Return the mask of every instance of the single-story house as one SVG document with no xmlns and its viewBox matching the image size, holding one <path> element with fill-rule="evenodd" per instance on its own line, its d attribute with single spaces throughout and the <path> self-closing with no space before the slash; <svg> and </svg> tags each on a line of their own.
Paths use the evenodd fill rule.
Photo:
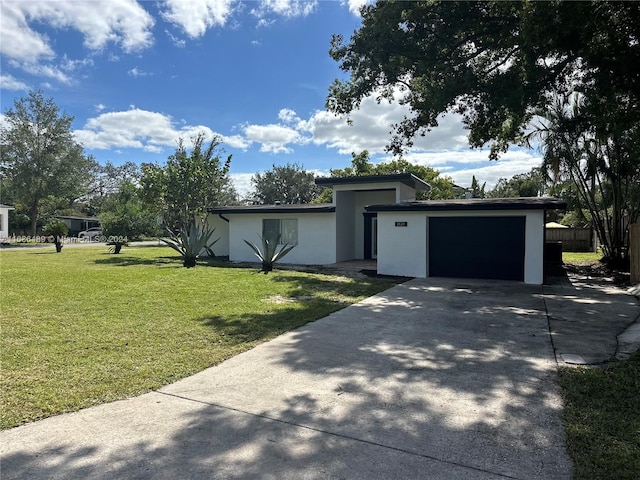
<svg viewBox="0 0 640 480">
<path fill-rule="evenodd" d="M 377 259 L 378 274 L 418 277 L 455 277 L 517 280 L 530 284 L 541 284 L 543 280 L 545 210 L 566 208 L 566 202 L 553 198 L 476 199 L 415 201 L 416 190 L 429 190 L 430 186 L 412 173 L 374 176 L 317 178 L 316 184 L 333 189 L 333 204 L 259 205 L 209 208 L 208 224 L 215 227 L 219 240 L 212 248 L 217 255 L 228 256 L 231 261 L 255 261 L 255 256 L 243 240 L 259 242 L 259 235 L 279 236 L 280 242 L 297 245 L 282 261 L 286 263 L 309 265 L 324 265 L 359 259 Z"/>
<path fill-rule="evenodd" d="M 100 225 L 100 220 L 96 217 L 70 216 L 61 216 L 63 215 L 55 217 L 64 223 L 67 227 L 69 232 L 68 235 L 73 237 L 77 236 L 81 231 L 85 231 L 90 228 L 99 227 Z"/>
<path fill-rule="evenodd" d="M 16 209 L 12 206 L 8 205 L 0 204 L 0 238 L 5 238 L 9 237 L 9 211 Z"/>
</svg>

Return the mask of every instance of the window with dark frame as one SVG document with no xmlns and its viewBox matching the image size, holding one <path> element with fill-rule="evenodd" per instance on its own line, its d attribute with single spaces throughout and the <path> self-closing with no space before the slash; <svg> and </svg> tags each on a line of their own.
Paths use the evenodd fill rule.
<svg viewBox="0 0 640 480">
<path fill-rule="evenodd" d="M 279 244 L 298 245 L 298 224 L 297 219 L 263 219 L 262 228 L 262 237 L 270 242 L 275 241 Z"/>
</svg>

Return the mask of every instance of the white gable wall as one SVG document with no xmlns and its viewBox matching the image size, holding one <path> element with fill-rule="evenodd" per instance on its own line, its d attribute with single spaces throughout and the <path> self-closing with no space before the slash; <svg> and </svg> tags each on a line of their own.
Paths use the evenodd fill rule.
<svg viewBox="0 0 640 480">
<path fill-rule="evenodd" d="M 259 236 L 262 232 L 262 219 L 298 219 L 298 245 L 285 256 L 280 263 L 286 263 L 306 265 L 318 265 L 336 263 L 336 223 L 334 213 L 291 213 L 229 214 L 224 216 L 230 219 L 229 228 L 229 257 L 231 261 L 239 261 L 254 262 L 258 260 L 251 248 L 244 241 L 245 239 L 254 243 L 259 246 L 261 241 Z"/>
<path fill-rule="evenodd" d="M 526 216 L 525 237 L 525 255 L 524 282 L 528 284 L 541 284 L 543 280 L 544 218 L 544 212 L 540 210 L 488 210 L 484 211 L 395 212 L 378 212 L 378 257 L 377 268 L 379 274 L 424 277 L 428 277 L 428 217 L 479 216 Z M 394 222 L 407 222 L 407 227 L 396 227 Z"/>
<path fill-rule="evenodd" d="M 213 239 L 221 238 L 213 245 L 212 249 L 216 256 L 229 256 L 229 223 L 216 214 L 209 214 L 207 217 L 208 226 L 215 227 L 215 231 L 213 235 Z"/>
<path fill-rule="evenodd" d="M 13 209 L 13 208 L 0 207 L 0 239 L 3 239 L 9 237 L 9 211 Z"/>
</svg>

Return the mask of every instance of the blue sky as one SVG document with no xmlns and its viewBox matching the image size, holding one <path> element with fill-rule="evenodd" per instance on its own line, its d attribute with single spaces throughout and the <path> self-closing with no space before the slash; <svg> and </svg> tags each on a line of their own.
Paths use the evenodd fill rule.
<svg viewBox="0 0 640 480">
<path fill-rule="evenodd" d="M 176 0 L 163 2 L 126 0 L 22 1 L 0 1 L 0 97 L 2 113 L 30 89 L 40 89 L 64 111 L 75 117 L 73 128 L 76 137 L 99 162 L 164 162 L 182 136 L 186 141 L 199 131 L 222 137 L 225 153 L 233 155 L 231 175 L 240 193 L 248 192 L 251 174 L 269 169 L 273 164 L 300 163 L 307 169 L 326 176 L 330 168 L 350 166 L 351 153 L 368 149 L 374 163 L 391 159 L 384 151 L 392 124 L 399 121 L 408 112 L 396 102 L 378 104 L 373 97 L 364 100 L 359 110 L 351 115 L 352 124 L 326 111 L 324 106 L 329 84 L 343 74 L 328 53 L 332 33 L 348 36 L 361 25 L 358 8 L 364 0 L 326 1 L 267 0 L 246 2 L 227 0 Z M 500 178 L 528 171 L 540 163 L 539 152 L 514 149 L 497 162 L 488 162 L 488 151 L 468 149 L 466 135 L 457 116 L 449 115 L 443 118 L 439 127 L 417 141 L 405 158 L 413 162 L 430 166 L 453 178 L 458 185 L 469 186 L 473 175 L 490 187 Z"/>
</svg>

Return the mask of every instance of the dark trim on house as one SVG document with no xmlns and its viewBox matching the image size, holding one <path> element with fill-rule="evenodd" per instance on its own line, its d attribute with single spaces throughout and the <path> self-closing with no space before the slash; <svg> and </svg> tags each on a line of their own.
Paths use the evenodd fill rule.
<svg viewBox="0 0 640 480">
<path fill-rule="evenodd" d="M 293 213 L 330 213 L 335 212 L 335 205 L 331 204 L 285 204 L 283 205 L 264 205 L 242 206 L 212 207 L 207 208 L 207 213 L 218 214 L 252 214 Z"/>
<path fill-rule="evenodd" d="M 377 218 L 377 213 L 373 213 L 363 212 L 364 222 L 364 236 L 363 240 L 364 252 L 364 259 L 373 259 L 372 252 L 373 254 L 372 235 L 373 231 L 372 224 L 373 218 Z"/>
<path fill-rule="evenodd" d="M 338 177 L 320 177 L 315 179 L 316 184 L 324 187 L 331 188 L 335 185 L 344 185 L 370 183 L 378 183 L 399 182 L 418 190 L 431 190 L 431 186 L 420 178 L 410 173 L 403 173 L 401 174 L 379 175 L 358 176 Z"/>
<path fill-rule="evenodd" d="M 521 197 L 515 198 L 477 199 L 433 200 L 411 202 L 407 202 L 396 204 L 390 204 L 372 205 L 365 207 L 366 211 L 371 212 L 395 212 L 418 211 L 458 211 L 462 210 L 466 211 L 481 210 L 507 210 L 566 209 L 567 205 L 565 201 L 552 197 Z"/>
<path fill-rule="evenodd" d="M 230 223 L 230 220 L 222 215 L 223 214 L 218 214 L 219 218 L 220 218 L 228 223 Z"/>
</svg>

